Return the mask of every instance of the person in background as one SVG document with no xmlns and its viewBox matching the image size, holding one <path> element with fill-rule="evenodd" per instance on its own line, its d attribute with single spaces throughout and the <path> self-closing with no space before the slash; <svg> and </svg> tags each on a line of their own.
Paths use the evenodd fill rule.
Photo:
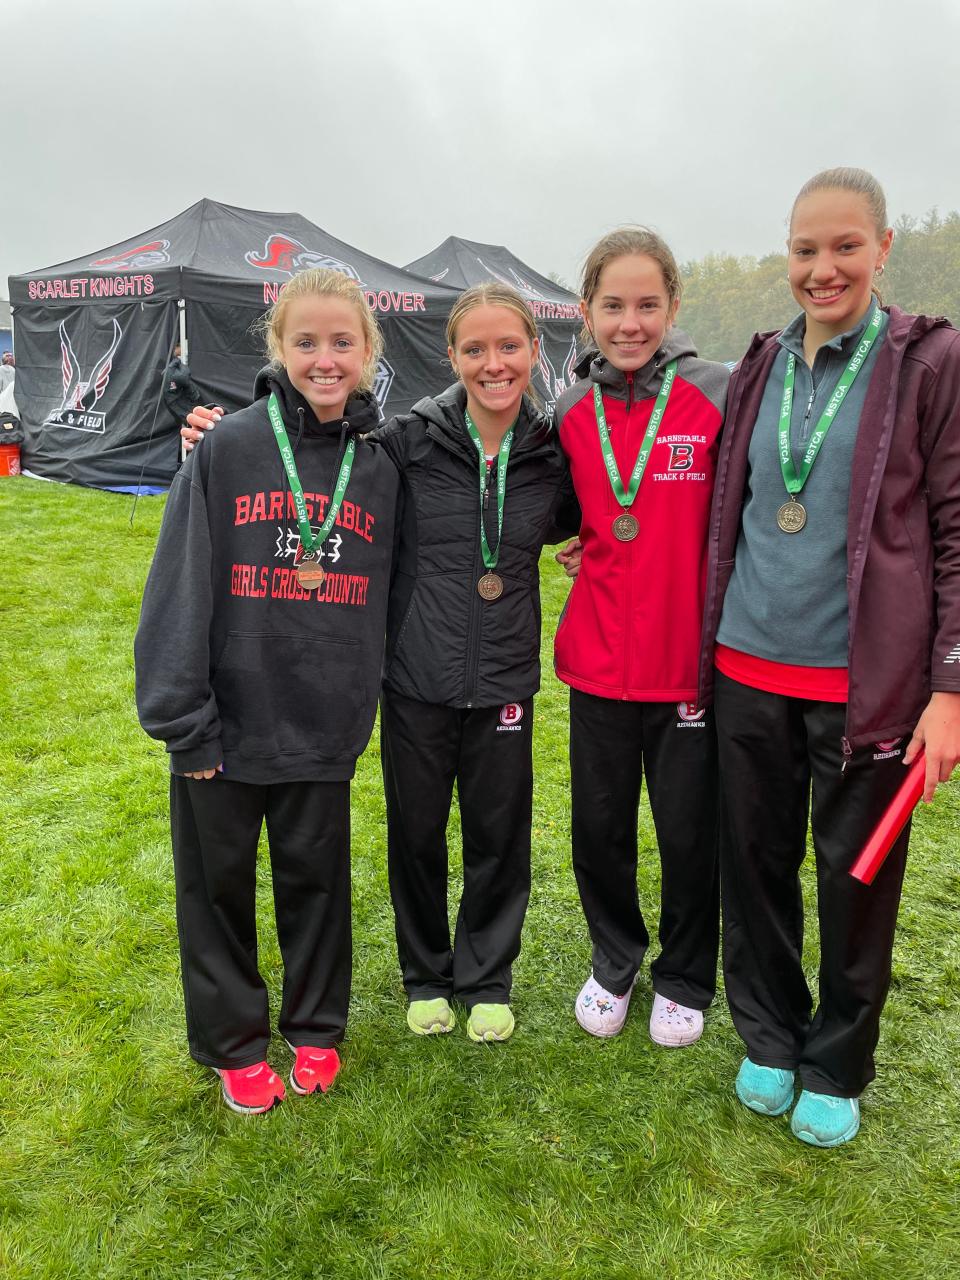
<svg viewBox="0 0 960 1280">
<path fill-rule="evenodd" d="M 179 342 L 174 345 L 173 357 L 164 370 L 162 376 L 162 395 L 164 404 L 171 418 L 178 428 L 182 426 L 192 407 L 203 399 L 203 393 L 194 381 L 188 366 L 181 358 L 181 346 Z"/>
<path fill-rule="evenodd" d="M 5 391 L 8 386 L 12 385 L 15 381 L 15 360 L 13 352 L 8 351 L 3 353 L 0 359 L 0 392 Z"/>
<path fill-rule="evenodd" d="M 716 662 L 715 705 L 725 819 L 722 852 L 725 988 L 733 1020 L 748 1049 L 734 1087 L 742 1104 L 763 1116 L 791 1115 L 793 1135 L 814 1146 L 833 1147 L 852 1140 L 860 1126 L 859 1095 L 875 1076 L 874 1053 L 891 972 L 893 943 L 909 837 L 908 824 L 870 887 L 853 880 L 849 869 L 919 750 L 926 751 L 926 801 L 960 759 L 960 334 L 948 322 L 882 307 L 875 290 L 894 241 L 881 187 L 864 169 L 842 168 L 821 172 L 803 186 L 792 207 L 788 244 L 788 277 L 800 314 L 782 332 L 757 336 L 732 377 L 711 530 L 701 687 L 709 690 Z M 808 819 L 814 849 L 820 946 L 819 1003 L 815 1013 L 802 962 L 804 919 L 799 873 L 806 851 Z"/>
</svg>

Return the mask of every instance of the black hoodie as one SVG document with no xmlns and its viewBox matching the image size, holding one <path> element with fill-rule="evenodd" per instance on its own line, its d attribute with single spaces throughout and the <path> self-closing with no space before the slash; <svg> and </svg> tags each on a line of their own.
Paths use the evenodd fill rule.
<svg viewBox="0 0 960 1280">
<path fill-rule="evenodd" d="M 390 599 L 385 687 L 415 700 L 454 707 L 493 706 L 526 699 L 540 687 L 540 610 L 538 560 L 544 544 L 577 533 L 580 518 L 565 459 L 549 420 L 524 400 L 508 465 L 502 540 L 496 572 L 505 581 L 502 597 L 488 603 L 479 596 L 476 583 L 485 572 L 479 534 L 480 507 L 477 451 L 464 426 L 465 390 L 458 383 L 438 397 L 419 400 L 410 413 L 394 419 L 372 437 L 393 460 L 403 478 L 404 496 L 398 563 Z M 497 547 L 496 472 L 493 468 L 485 517 L 489 546 Z"/>
<path fill-rule="evenodd" d="M 349 780 L 373 727 L 380 676 L 398 487 L 397 472 L 382 452 L 359 439 L 349 486 L 321 560 L 328 575 L 318 591 L 305 593 L 292 572 L 301 541 L 286 476 L 263 397 L 205 438 L 174 479 L 146 589 L 135 645 L 137 705 L 143 729 L 166 742 L 172 772 L 197 771 L 223 762 L 226 778 L 251 783 Z M 377 408 L 371 396 L 351 397 L 343 420 L 322 424 L 282 372 L 269 374 L 292 442 L 314 534 L 326 513 L 346 436 L 377 426 Z"/>
</svg>

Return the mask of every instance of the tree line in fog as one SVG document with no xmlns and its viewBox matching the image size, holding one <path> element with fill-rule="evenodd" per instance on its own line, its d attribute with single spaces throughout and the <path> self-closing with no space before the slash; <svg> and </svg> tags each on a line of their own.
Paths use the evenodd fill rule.
<svg viewBox="0 0 960 1280">
<path fill-rule="evenodd" d="M 679 326 L 692 336 L 702 358 L 736 360 L 745 350 L 754 332 L 782 328 L 798 311 L 787 282 L 786 252 L 757 258 L 715 254 L 682 265 L 683 295 Z M 921 219 L 903 216 L 895 224 L 895 238 L 891 255 L 879 284 L 884 304 L 894 303 L 905 311 L 945 316 L 955 324 L 960 323 L 960 213 L 953 211 L 942 217 L 935 209 Z"/>
</svg>

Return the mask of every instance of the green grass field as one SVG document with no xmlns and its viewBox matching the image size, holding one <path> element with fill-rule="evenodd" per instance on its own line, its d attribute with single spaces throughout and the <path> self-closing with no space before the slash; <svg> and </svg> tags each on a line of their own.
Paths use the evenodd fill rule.
<svg viewBox="0 0 960 1280">
<path fill-rule="evenodd" d="M 624 1034 L 609 1043 L 589 1038 L 573 1022 L 572 1000 L 589 967 L 589 948 L 569 862 L 565 692 L 548 674 L 537 707 L 534 890 L 513 992 L 518 1032 L 503 1046 L 473 1046 L 462 1032 L 423 1042 L 406 1032 L 386 882 L 384 818 L 375 741 L 361 762 L 354 792 L 355 994 L 340 1081 L 328 1097 L 289 1100 L 266 1118 L 240 1118 L 223 1107 L 213 1075 L 189 1060 L 183 1029 L 162 748 L 141 734 L 134 713 L 131 645 L 139 599 L 160 522 L 162 499 L 141 500 L 132 529 L 129 498 L 19 479 L 0 481 L 0 673 L 2 836 L 0 863 L 0 1273 L 9 1280 L 166 1277 L 187 1280 L 545 1277 L 919 1280 L 960 1276 L 960 945 L 957 929 L 960 786 L 951 783 L 917 819 L 876 1081 L 864 1097 L 862 1135 L 848 1147 L 824 1153 L 793 1140 L 785 1120 L 764 1120 L 738 1106 L 731 1086 L 742 1052 L 721 996 L 698 1047 L 658 1050 L 646 1037 L 650 979 L 643 974 Z M 260 862 L 262 969 L 275 995 L 279 974 L 266 863 Z M 652 824 L 641 812 L 641 898 L 655 925 L 658 879 Z M 545 654 L 566 586 L 545 557 Z M 275 1040 L 273 1064 L 286 1073 L 289 1053 Z M 451 827 L 451 864 L 458 867 L 460 839 Z M 816 937 L 809 937 L 807 961 L 815 973 Z"/>
</svg>

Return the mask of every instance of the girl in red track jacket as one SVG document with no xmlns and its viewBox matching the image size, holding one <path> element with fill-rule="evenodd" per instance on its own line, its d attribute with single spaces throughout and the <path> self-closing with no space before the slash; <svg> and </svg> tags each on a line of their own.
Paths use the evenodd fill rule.
<svg viewBox="0 0 960 1280">
<path fill-rule="evenodd" d="M 581 378 L 557 403 L 557 424 L 583 514 L 581 566 L 556 635 L 556 675 L 570 686 L 573 863 L 593 945 L 593 970 L 575 1001 L 576 1020 L 592 1035 L 616 1035 L 622 1027 L 638 971 L 649 941 L 637 895 L 637 811 L 644 772 L 656 828 L 662 868 L 660 954 L 650 968 L 655 992 L 649 1030 L 655 1043 L 678 1047 L 698 1040 L 715 989 L 718 930 L 716 747 L 712 716 L 700 703 L 698 681 L 709 509 L 729 372 L 719 364 L 699 360 L 689 339 L 673 329 L 681 293 L 675 258 L 661 238 L 642 228 L 627 228 L 605 236 L 585 264 L 581 307 L 593 348 L 578 368 Z"/>
</svg>

